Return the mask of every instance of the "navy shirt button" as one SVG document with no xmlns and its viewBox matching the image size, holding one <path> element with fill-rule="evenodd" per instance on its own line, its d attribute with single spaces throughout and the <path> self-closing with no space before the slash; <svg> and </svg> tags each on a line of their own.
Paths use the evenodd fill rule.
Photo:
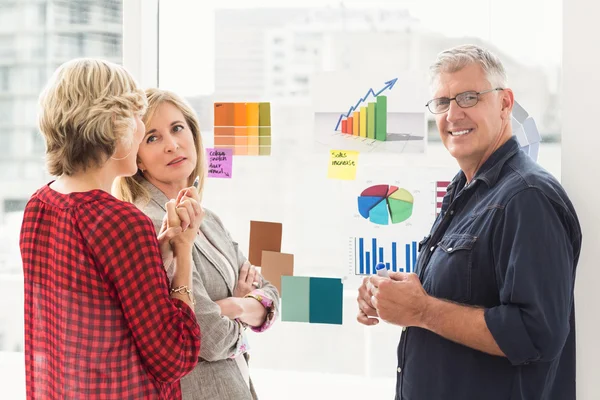
<svg viewBox="0 0 600 400">
<path fill-rule="evenodd" d="M 397 369 L 398 374 L 399 372 L 400 374 L 402 370 L 399 366 Z"/>
</svg>

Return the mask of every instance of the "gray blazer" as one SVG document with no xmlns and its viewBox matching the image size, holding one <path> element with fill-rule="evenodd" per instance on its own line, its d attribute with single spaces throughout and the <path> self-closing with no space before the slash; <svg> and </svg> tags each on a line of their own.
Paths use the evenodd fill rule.
<svg viewBox="0 0 600 400">
<path fill-rule="evenodd" d="M 193 291 L 196 303 L 195 312 L 201 331 L 201 339 L 200 361 L 193 371 L 181 380 L 183 400 L 249 400 L 257 398 L 251 382 L 249 389 L 235 360 L 227 357 L 236 349 L 237 342 L 241 338 L 242 330 L 238 323 L 220 315 L 220 308 L 214 301 L 232 296 L 234 289 L 227 278 L 226 266 L 206 254 L 196 241 L 192 251 L 194 265 L 193 276 Z M 218 217 L 207 209 L 200 229 L 217 250 L 221 252 L 234 268 L 235 282 L 237 282 L 240 267 L 247 260 Z M 135 204 L 152 219 L 157 233 L 160 228 L 166 211 L 164 206 L 168 199 L 160 190 L 146 180 L 141 180 L 142 184 L 150 192 L 151 200 L 146 204 Z M 264 279 L 262 288 L 274 302 L 277 310 L 279 309 L 279 297 L 277 289 Z"/>
</svg>

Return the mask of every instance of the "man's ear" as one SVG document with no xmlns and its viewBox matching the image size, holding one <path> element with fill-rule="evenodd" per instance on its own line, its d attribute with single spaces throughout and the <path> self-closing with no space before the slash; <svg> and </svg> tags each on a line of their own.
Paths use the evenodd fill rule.
<svg viewBox="0 0 600 400">
<path fill-rule="evenodd" d="M 512 111 L 514 104 L 514 94 L 512 90 L 508 88 L 502 90 L 501 95 L 502 118 L 503 119 L 510 119 Z"/>
</svg>

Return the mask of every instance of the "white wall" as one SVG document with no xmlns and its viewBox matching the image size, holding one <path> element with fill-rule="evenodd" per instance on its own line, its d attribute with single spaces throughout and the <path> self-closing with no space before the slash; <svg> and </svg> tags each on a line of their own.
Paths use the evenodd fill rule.
<svg viewBox="0 0 600 400">
<path fill-rule="evenodd" d="M 597 20 L 600 10 L 600 3 L 588 0 L 564 0 L 563 5 L 563 92 L 562 171 L 562 182 L 576 207 L 583 231 L 583 246 L 578 269 L 575 292 L 577 332 L 577 400 L 593 400 L 600 399 L 600 347 L 598 340 L 600 329 L 600 318 L 598 290 L 600 279 L 600 270 L 597 265 L 600 258 L 600 212 L 596 203 L 600 197 L 600 187 L 596 182 L 600 168 L 598 161 L 598 152 L 600 148 L 600 139 L 595 116 L 599 110 L 594 109 L 600 94 L 600 57 L 597 40 L 600 36 L 600 25 Z"/>
</svg>

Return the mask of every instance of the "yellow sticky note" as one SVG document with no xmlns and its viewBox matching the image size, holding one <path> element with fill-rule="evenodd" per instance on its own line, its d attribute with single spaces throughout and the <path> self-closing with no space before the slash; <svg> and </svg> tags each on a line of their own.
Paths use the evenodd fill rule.
<svg viewBox="0 0 600 400">
<path fill-rule="evenodd" d="M 355 180 L 358 161 L 359 151 L 331 150 L 328 171 L 328 179 Z"/>
</svg>

